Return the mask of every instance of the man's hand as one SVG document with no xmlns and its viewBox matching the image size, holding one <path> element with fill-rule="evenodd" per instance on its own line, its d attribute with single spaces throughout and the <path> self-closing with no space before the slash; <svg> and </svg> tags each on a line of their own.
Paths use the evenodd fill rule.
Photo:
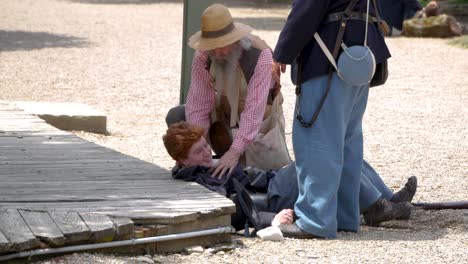
<svg viewBox="0 0 468 264">
<path fill-rule="evenodd" d="M 292 224 L 294 221 L 293 217 L 294 215 L 294 211 L 291 209 L 284 209 L 277 214 L 276 214 L 272 222 L 272 226 L 277 226 L 281 224 Z"/>
<path fill-rule="evenodd" d="M 229 149 L 221 158 L 218 163 L 211 168 L 212 173 L 213 171 L 212 177 L 216 177 L 220 179 L 228 172 L 228 175 L 231 174 L 235 167 L 237 166 L 239 158 L 241 154 L 237 151 L 232 149 Z"/>
<path fill-rule="evenodd" d="M 285 73 L 286 69 L 286 64 L 282 64 L 278 62 L 274 61 L 273 60 L 272 67 L 272 76 L 274 80 L 277 84 L 280 84 L 280 79 L 281 73 Z"/>
</svg>

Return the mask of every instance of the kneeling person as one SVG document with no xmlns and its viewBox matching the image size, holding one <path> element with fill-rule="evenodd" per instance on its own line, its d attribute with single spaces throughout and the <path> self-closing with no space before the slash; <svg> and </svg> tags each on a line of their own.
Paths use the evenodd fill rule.
<svg viewBox="0 0 468 264">
<path fill-rule="evenodd" d="M 272 79 L 270 68 L 273 61 L 270 47 L 257 36 L 251 34 L 252 28 L 242 23 L 234 23 L 231 14 L 225 6 L 219 4 L 215 4 L 208 7 L 202 14 L 200 31 L 191 36 L 188 45 L 196 51 L 193 58 L 190 88 L 188 92 L 186 105 L 176 107 L 170 110 L 166 119 L 168 125 L 176 121 L 184 121 L 204 127 L 209 143 L 217 155 L 221 156 L 219 161 L 215 166 L 214 175 L 217 176 L 233 170 L 239 163 L 260 168 L 279 168 L 291 162 L 286 146 L 284 132 L 284 118 L 281 105 L 283 99 L 278 87 Z M 224 138 L 220 144 L 216 144 L 220 134 L 229 134 L 229 139 Z"/>
</svg>

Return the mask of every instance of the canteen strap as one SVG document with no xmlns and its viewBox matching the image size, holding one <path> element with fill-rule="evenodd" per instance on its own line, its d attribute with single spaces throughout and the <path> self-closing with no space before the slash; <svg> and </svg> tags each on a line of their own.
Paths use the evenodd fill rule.
<svg viewBox="0 0 468 264">
<path fill-rule="evenodd" d="M 304 128 L 310 128 L 314 124 L 317 119 L 319 114 L 330 91 L 332 78 L 333 74 L 333 67 L 330 63 L 327 81 L 327 85 L 325 93 L 322 97 L 320 102 L 315 111 L 310 121 L 306 122 L 303 118 L 300 113 L 301 106 L 300 105 L 301 88 L 302 82 L 301 74 L 302 68 L 302 53 L 298 59 L 297 75 L 296 82 L 296 95 L 297 97 L 295 110 L 297 119 Z M 335 44 L 332 55 L 334 60 L 336 60 L 341 44 L 347 24 L 348 20 L 343 17 L 340 22 L 340 27 Z M 344 12 L 348 17 L 352 12 L 352 10 L 356 4 L 360 0 L 351 0 Z"/>
</svg>

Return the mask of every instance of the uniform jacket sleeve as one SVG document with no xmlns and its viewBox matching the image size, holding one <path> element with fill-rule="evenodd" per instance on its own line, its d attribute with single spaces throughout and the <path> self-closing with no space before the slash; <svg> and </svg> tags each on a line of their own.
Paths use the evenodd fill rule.
<svg viewBox="0 0 468 264">
<path fill-rule="evenodd" d="M 274 53 L 273 58 L 278 62 L 285 64 L 291 64 L 300 53 L 302 49 L 313 37 L 313 35 L 317 30 L 328 9 L 330 0 L 295 0 L 292 5 L 292 9 L 288 17 L 285 25 L 280 34 Z"/>
<path fill-rule="evenodd" d="M 412 10 L 416 11 L 422 9 L 422 7 L 420 3 L 416 0 L 404 0 L 403 3 L 406 8 L 410 8 Z"/>
</svg>

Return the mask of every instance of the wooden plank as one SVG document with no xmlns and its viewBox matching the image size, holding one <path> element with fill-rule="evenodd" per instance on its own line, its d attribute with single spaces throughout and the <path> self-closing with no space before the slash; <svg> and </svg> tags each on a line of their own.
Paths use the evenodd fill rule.
<svg viewBox="0 0 468 264">
<path fill-rule="evenodd" d="M 159 220 L 164 221 L 166 224 L 168 218 L 178 218 L 182 219 L 191 214 L 195 213 L 197 214 L 192 217 L 197 218 L 203 215 L 213 215 L 226 214 L 235 212 L 235 206 L 231 204 L 221 205 L 213 205 L 204 207 L 200 206 L 173 206 L 175 205 L 163 206 L 141 205 L 136 202 L 133 206 L 129 205 L 125 206 L 114 206 L 111 204 L 92 207 L 87 206 L 87 203 L 77 203 L 76 207 L 64 207 L 66 206 L 56 207 L 39 205 L 33 206 L 21 206 L 22 208 L 30 210 L 49 210 L 66 211 L 73 210 L 73 211 L 90 213 L 91 212 L 95 213 L 99 212 L 117 216 L 128 217 L 132 219 L 141 218 L 148 218 L 155 219 L 159 224 Z M 18 208 L 20 205 L 15 204 L 8 206 L 1 205 L 6 208 Z M 177 222 L 184 221 L 176 219 Z"/>
<path fill-rule="evenodd" d="M 72 244 L 77 242 L 86 241 L 90 240 L 91 236 L 91 232 L 86 224 L 82 220 L 77 212 L 50 210 L 49 214 L 55 223 L 64 235 L 67 240 L 67 243 Z"/>
<path fill-rule="evenodd" d="M 4 208 L 16 208 L 28 210 L 51 210 L 55 209 L 61 211 L 78 211 L 82 212 L 89 211 L 104 210 L 138 212 L 150 211 L 153 210 L 163 212 L 192 211 L 200 211 L 200 213 L 209 212 L 216 210 L 232 210 L 229 208 L 234 207 L 232 202 L 219 199 L 206 199 L 206 204 L 200 204 L 168 203 L 160 202 L 149 199 L 147 200 L 134 200 L 112 201 L 88 202 L 59 203 L 61 202 L 49 203 L 4 203 L 0 204 Z"/>
<path fill-rule="evenodd" d="M 99 163 L 108 161 L 121 162 L 126 162 L 130 163 L 134 162 L 139 163 L 145 163 L 144 161 L 134 158 L 122 155 L 119 155 L 114 152 L 100 152 L 92 150 L 79 150 L 75 148 L 75 150 L 70 149 L 68 152 L 64 152 L 62 148 L 52 148 L 46 149 L 41 153 L 37 150 L 26 149 L 17 150 L 17 153 L 9 149 L 5 149 L 5 154 L 3 157 L 2 163 L 10 160 L 9 164 L 47 164 L 53 163 L 53 160 L 57 160 L 59 164 L 74 163 L 78 162 L 89 163 Z M 23 160 L 26 158 L 35 158 L 28 163 Z M 74 151 L 77 153 L 70 153 Z"/>
<path fill-rule="evenodd" d="M 170 241 L 160 242 L 156 244 L 156 248 L 158 252 L 179 252 L 185 248 L 191 246 L 199 245 L 204 246 L 230 241 L 230 234 L 220 234 L 218 235 L 203 236 L 199 237 L 186 239 L 181 239 Z M 230 219 L 230 215 L 221 215 L 213 218 L 184 223 L 179 224 L 167 225 L 166 228 L 160 228 L 157 235 L 164 235 L 181 233 L 206 229 L 214 228 L 222 226 L 230 226 L 231 222 Z"/>
<path fill-rule="evenodd" d="M 54 188 L 46 187 L 37 190 L 33 189 L 17 187 L 17 191 L 6 188 L 0 188 L 3 192 L 0 195 L 0 201 L 7 201 L 11 199 L 18 201 L 30 201 L 34 200 L 47 201 L 59 200 L 59 196 L 63 200 L 84 200 L 99 199 L 99 197 L 107 197 L 109 196 L 118 198 L 113 191 L 120 190 L 125 197 L 156 197 L 160 194 L 168 194 L 175 198 L 174 195 L 180 195 L 198 193 L 208 193 L 208 189 L 195 185 L 191 186 L 165 184 L 166 182 L 162 182 L 146 185 L 148 186 L 134 185 L 128 184 L 128 186 L 122 185 L 114 185 L 110 186 L 105 184 L 101 184 L 97 181 L 95 182 L 89 182 L 95 186 L 94 190 L 89 184 L 81 182 L 77 182 L 77 187 L 67 185 L 62 189 L 58 186 Z"/>
<path fill-rule="evenodd" d="M 180 185 L 162 181 L 146 185 L 146 187 L 139 184 L 137 185 L 128 184 L 128 186 L 122 185 L 110 185 L 102 184 L 98 181 L 93 181 L 88 184 L 84 182 L 75 182 L 77 183 L 76 187 L 68 185 L 64 185 L 61 189 L 59 184 L 55 187 L 44 187 L 38 190 L 26 188 L 22 188 L 21 186 L 17 186 L 17 191 L 13 191 L 6 188 L 2 188 L 5 192 L 0 195 L 0 201 L 7 201 L 2 197 L 14 197 L 15 200 L 20 201 L 31 201 L 31 199 L 42 200 L 54 200 L 59 197 L 66 199 L 75 199 L 88 200 L 111 195 L 117 197 L 111 191 L 121 190 L 123 195 L 127 195 L 137 197 L 153 197 L 161 194 L 182 195 L 185 193 L 189 194 L 194 193 L 208 193 L 209 191 L 203 187 L 195 185 Z M 94 184 L 95 189 L 89 187 Z M 99 189 L 99 193 L 95 191 Z M 54 193 L 49 192 L 54 191 Z"/>
<path fill-rule="evenodd" d="M 173 211 L 165 212 L 162 210 L 151 210 L 145 213 L 143 209 L 139 211 L 130 212 L 120 211 L 105 211 L 99 212 L 111 216 L 120 217 L 124 217 L 131 218 L 135 224 L 171 224 L 188 222 L 192 221 L 196 221 L 200 217 L 198 212 L 191 212 Z"/>
<path fill-rule="evenodd" d="M 52 219 L 47 212 L 36 211 L 18 210 L 34 235 L 40 239 L 45 242 L 50 246 L 54 247 L 58 247 L 64 245 L 66 240 L 63 234 Z"/>
<path fill-rule="evenodd" d="M 42 193 L 28 194 L 27 191 L 22 191 L 15 194 L 4 194 L 0 195 L 0 203 L 4 204 L 7 203 L 21 203 L 25 204 L 42 203 L 55 203 L 53 202 L 61 203 L 84 202 L 119 202 L 119 201 L 123 202 L 128 201 L 133 203 L 137 200 L 142 200 L 146 199 L 161 203 L 170 204 L 164 202 L 170 199 L 176 199 L 176 193 L 171 194 L 169 193 L 162 194 L 154 193 L 148 193 L 154 190 L 151 189 L 143 188 L 133 188 L 128 190 L 124 188 L 104 190 L 98 186 L 97 186 L 96 190 L 89 190 L 81 192 L 78 190 L 69 190 L 69 194 L 65 193 L 51 195 L 48 191 L 43 191 Z M 197 193 L 200 198 L 204 195 L 203 191 L 192 191 L 186 195 L 177 198 L 197 198 Z M 123 193 L 118 196 L 114 194 L 121 191 Z M 211 197 L 215 198 L 217 197 L 213 196 Z"/>
<path fill-rule="evenodd" d="M 0 232 L 0 254 L 7 252 L 10 250 L 11 245 L 9 241 L 1 231 Z"/>
<path fill-rule="evenodd" d="M 91 232 L 92 239 L 97 242 L 108 242 L 113 240 L 116 234 L 116 230 L 114 228 L 114 224 L 108 216 L 102 214 L 80 213 L 80 215 L 83 220 L 89 228 Z"/>
<path fill-rule="evenodd" d="M 200 213 L 211 212 L 216 210 L 227 211 L 231 212 L 231 208 L 235 208 L 232 202 L 228 202 L 218 199 L 207 200 L 207 205 L 200 204 L 186 205 L 182 203 L 176 204 L 159 203 L 152 200 L 128 201 L 113 201 L 91 202 L 76 202 L 72 204 L 69 203 L 39 204 L 4 203 L 0 205 L 5 208 L 19 208 L 27 210 L 49 210 L 68 211 L 73 210 L 71 211 L 89 212 L 98 210 L 105 211 L 111 210 L 112 211 L 141 212 L 153 211 L 164 212 L 173 212 L 182 211 L 180 212 L 199 211 Z"/>
<path fill-rule="evenodd" d="M 77 205 L 83 207 L 78 204 L 85 203 L 91 206 L 94 204 L 98 207 L 103 206 L 110 206 L 114 207 L 121 206 L 142 206 L 148 204 L 156 204 L 153 206 L 173 208 L 172 206 L 180 205 L 184 206 L 195 206 L 197 205 L 202 208 L 209 206 L 217 206 L 216 202 L 222 203 L 220 205 L 227 203 L 228 199 L 221 199 L 218 197 L 213 197 L 212 200 L 205 200 L 206 203 L 189 203 L 183 202 L 192 199 L 203 198 L 203 193 L 192 193 L 195 195 L 180 197 L 178 198 L 188 198 L 177 203 L 175 202 L 167 202 L 171 199 L 175 199 L 174 195 L 167 194 L 163 196 L 153 195 L 155 196 L 140 196 L 128 195 L 122 199 L 114 194 L 113 196 L 111 191 L 107 196 L 101 196 L 97 195 L 84 197 L 80 197 L 78 193 L 76 196 L 60 196 L 52 197 L 45 194 L 41 196 L 26 196 L 28 197 L 16 196 L 14 200 L 10 197 L 2 198 L 1 205 L 15 204 L 22 207 L 19 208 L 30 208 L 36 206 L 52 207 L 54 204 L 58 207 L 68 207 L 72 210 Z"/>
<path fill-rule="evenodd" d="M 21 174 L 11 174 L 1 177 L 1 179 L 10 182 L 27 182 L 28 180 L 41 181 L 57 181 L 78 182 L 83 181 L 94 182 L 114 180 L 117 181 L 127 181 L 132 179 L 151 180 L 160 181 L 166 183 L 166 179 L 172 178 L 169 174 L 164 174 L 161 176 L 167 178 L 165 179 L 158 177 L 156 172 L 153 174 L 146 172 L 139 173 L 137 172 L 133 173 L 124 171 L 119 174 L 113 176 L 108 173 L 74 172 L 76 173 L 66 172 L 68 173 L 58 172 L 44 172 L 40 171 L 35 173 Z"/>
<path fill-rule="evenodd" d="M 91 164 L 78 163 L 76 164 L 57 164 L 54 166 L 51 164 L 39 165 L 29 164 L 18 164 L 12 165 L 0 163 L 0 175 L 5 175 L 1 177 L 8 177 L 8 175 L 21 174 L 35 174 L 37 175 L 51 173 L 61 173 L 65 178 L 67 174 L 86 173 L 92 173 L 107 176 L 126 174 L 131 174 L 140 175 L 143 173 L 152 173 L 171 176 L 166 170 L 160 169 L 157 166 L 152 168 L 148 167 L 146 169 L 144 165 L 139 167 L 138 164 L 133 163 L 133 164 L 119 164 L 117 163 L 113 164 L 109 163 Z"/>
<path fill-rule="evenodd" d="M 29 228 L 19 213 L 16 209 L 4 209 L 0 211 L 0 230 L 11 243 L 11 250 L 17 251 L 21 251 L 31 249 L 39 246 L 39 242 L 37 238 L 32 234 Z"/>
<path fill-rule="evenodd" d="M 108 176 L 133 175 L 137 176 L 147 174 L 153 174 L 155 179 L 160 178 L 172 179 L 170 172 L 155 165 L 152 167 L 144 165 L 139 167 L 134 164 L 127 166 L 104 166 L 101 164 L 98 166 L 81 166 L 79 165 L 64 167 L 58 165 L 54 166 L 49 165 L 45 166 L 41 166 L 37 165 L 33 166 L 24 165 L 18 166 L 11 166 L 5 165 L 0 168 L 0 173 L 1 177 L 9 178 L 19 177 L 22 175 L 25 177 L 32 177 L 35 175 L 38 177 L 51 175 L 67 177 L 67 175 L 82 174 L 85 176 L 88 174 L 95 175 Z M 138 179 L 138 177 L 129 177 L 131 178 Z"/>
<path fill-rule="evenodd" d="M 84 168 L 82 167 L 98 168 L 115 167 L 117 164 L 117 167 L 128 167 L 124 165 L 132 166 L 137 169 L 139 165 L 140 166 L 150 165 L 157 166 L 153 164 L 145 164 L 141 160 L 137 160 L 133 159 L 120 157 L 121 158 L 112 159 L 109 154 L 105 159 L 92 160 L 84 159 L 76 159 L 71 156 L 67 159 L 57 159 L 55 163 L 53 159 L 49 160 L 41 160 L 37 159 L 31 160 L 18 160 L 20 159 L 12 160 L 0 160 L 0 165 L 3 171 L 11 169 L 15 167 L 27 166 L 49 168 L 47 167 L 57 168 L 55 167 L 64 168 Z"/>
<path fill-rule="evenodd" d="M 41 181 L 19 182 L 4 180 L 2 176 L 2 186 L 0 189 L 4 189 L 6 190 L 15 188 L 36 189 L 40 188 L 43 189 L 74 189 L 89 188 L 96 185 L 103 186 L 110 188 L 121 187 L 121 186 L 128 187 L 142 187 L 147 186 L 148 188 L 153 187 L 157 187 L 164 183 L 172 184 L 173 183 L 179 183 L 175 181 L 170 179 L 144 179 L 140 180 L 130 179 L 125 180 L 116 182 L 116 181 L 105 180 L 101 181 L 76 181 L 72 182 L 64 181 Z M 184 184 L 174 184 L 180 187 L 184 187 Z"/>
<path fill-rule="evenodd" d="M 42 164 L 37 164 L 14 162 L 14 164 L 10 164 L 7 160 L 6 162 L 0 162 L 1 169 L 0 167 L 1 172 L 7 173 L 10 171 L 14 173 L 17 172 L 24 172 L 42 170 L 46 170 L 67 172 L 93 170 L 96 172 L 109 172 L 121 170 L 131 172 L 132 168 L 136 172 L 141 171 L 154 172 L 158 172 L 156 165 L 152 164 L 144 165 L 146 164 L 139 164 L 135 162 L 126 164 L 113 164 L 109 163 L 89 164 L 84 163 L 72 164 L 74 163 L 66 164 L 57 164 L 55 165 L 49 162 Z M 154 166 L 152 169 L 150 165 Z"/>
<path fill-rule="evenodd" d="M 114 224 L 114 226 L 116 230 L 116 240 L 124 240 L 129 239 L 133 237 L 135 227 L 134 223 L 130 218 L 116 217 L 110 217 L 111 220 Z"/>
<path fill-rule="evenodd" d="M 142 190 L 146 196 L 150 195 L 151 196 L 157 193 L 167 193 L 178 190 L 180 194 L 186 186 L 181 184 L 174 184 L 169 181 L 143 180 L 141 181 L 126 181 L 120 182 L 98 181 L 75 181 L 71 182 L 61 181 L 48 182 L 39 183 L 41 182 L 29 183 L 23 182 L 5 183 L 0 189 L 5 191 L 0 196 L 20 194 L 39 194 L 54 191 L 54 196 L 62 194 L 66 194 L 70 195 L 74 191 L 82 192 L 84 196 L 95 193 L 95 189 L 99 189 L 104 191 L 123 190 L 123 194 L 132 193 L 138 195 L 137 191 Z M 196 191 L 200 190 L 199 188 L 192 186 L 186 191 Z"/>
</svg>

